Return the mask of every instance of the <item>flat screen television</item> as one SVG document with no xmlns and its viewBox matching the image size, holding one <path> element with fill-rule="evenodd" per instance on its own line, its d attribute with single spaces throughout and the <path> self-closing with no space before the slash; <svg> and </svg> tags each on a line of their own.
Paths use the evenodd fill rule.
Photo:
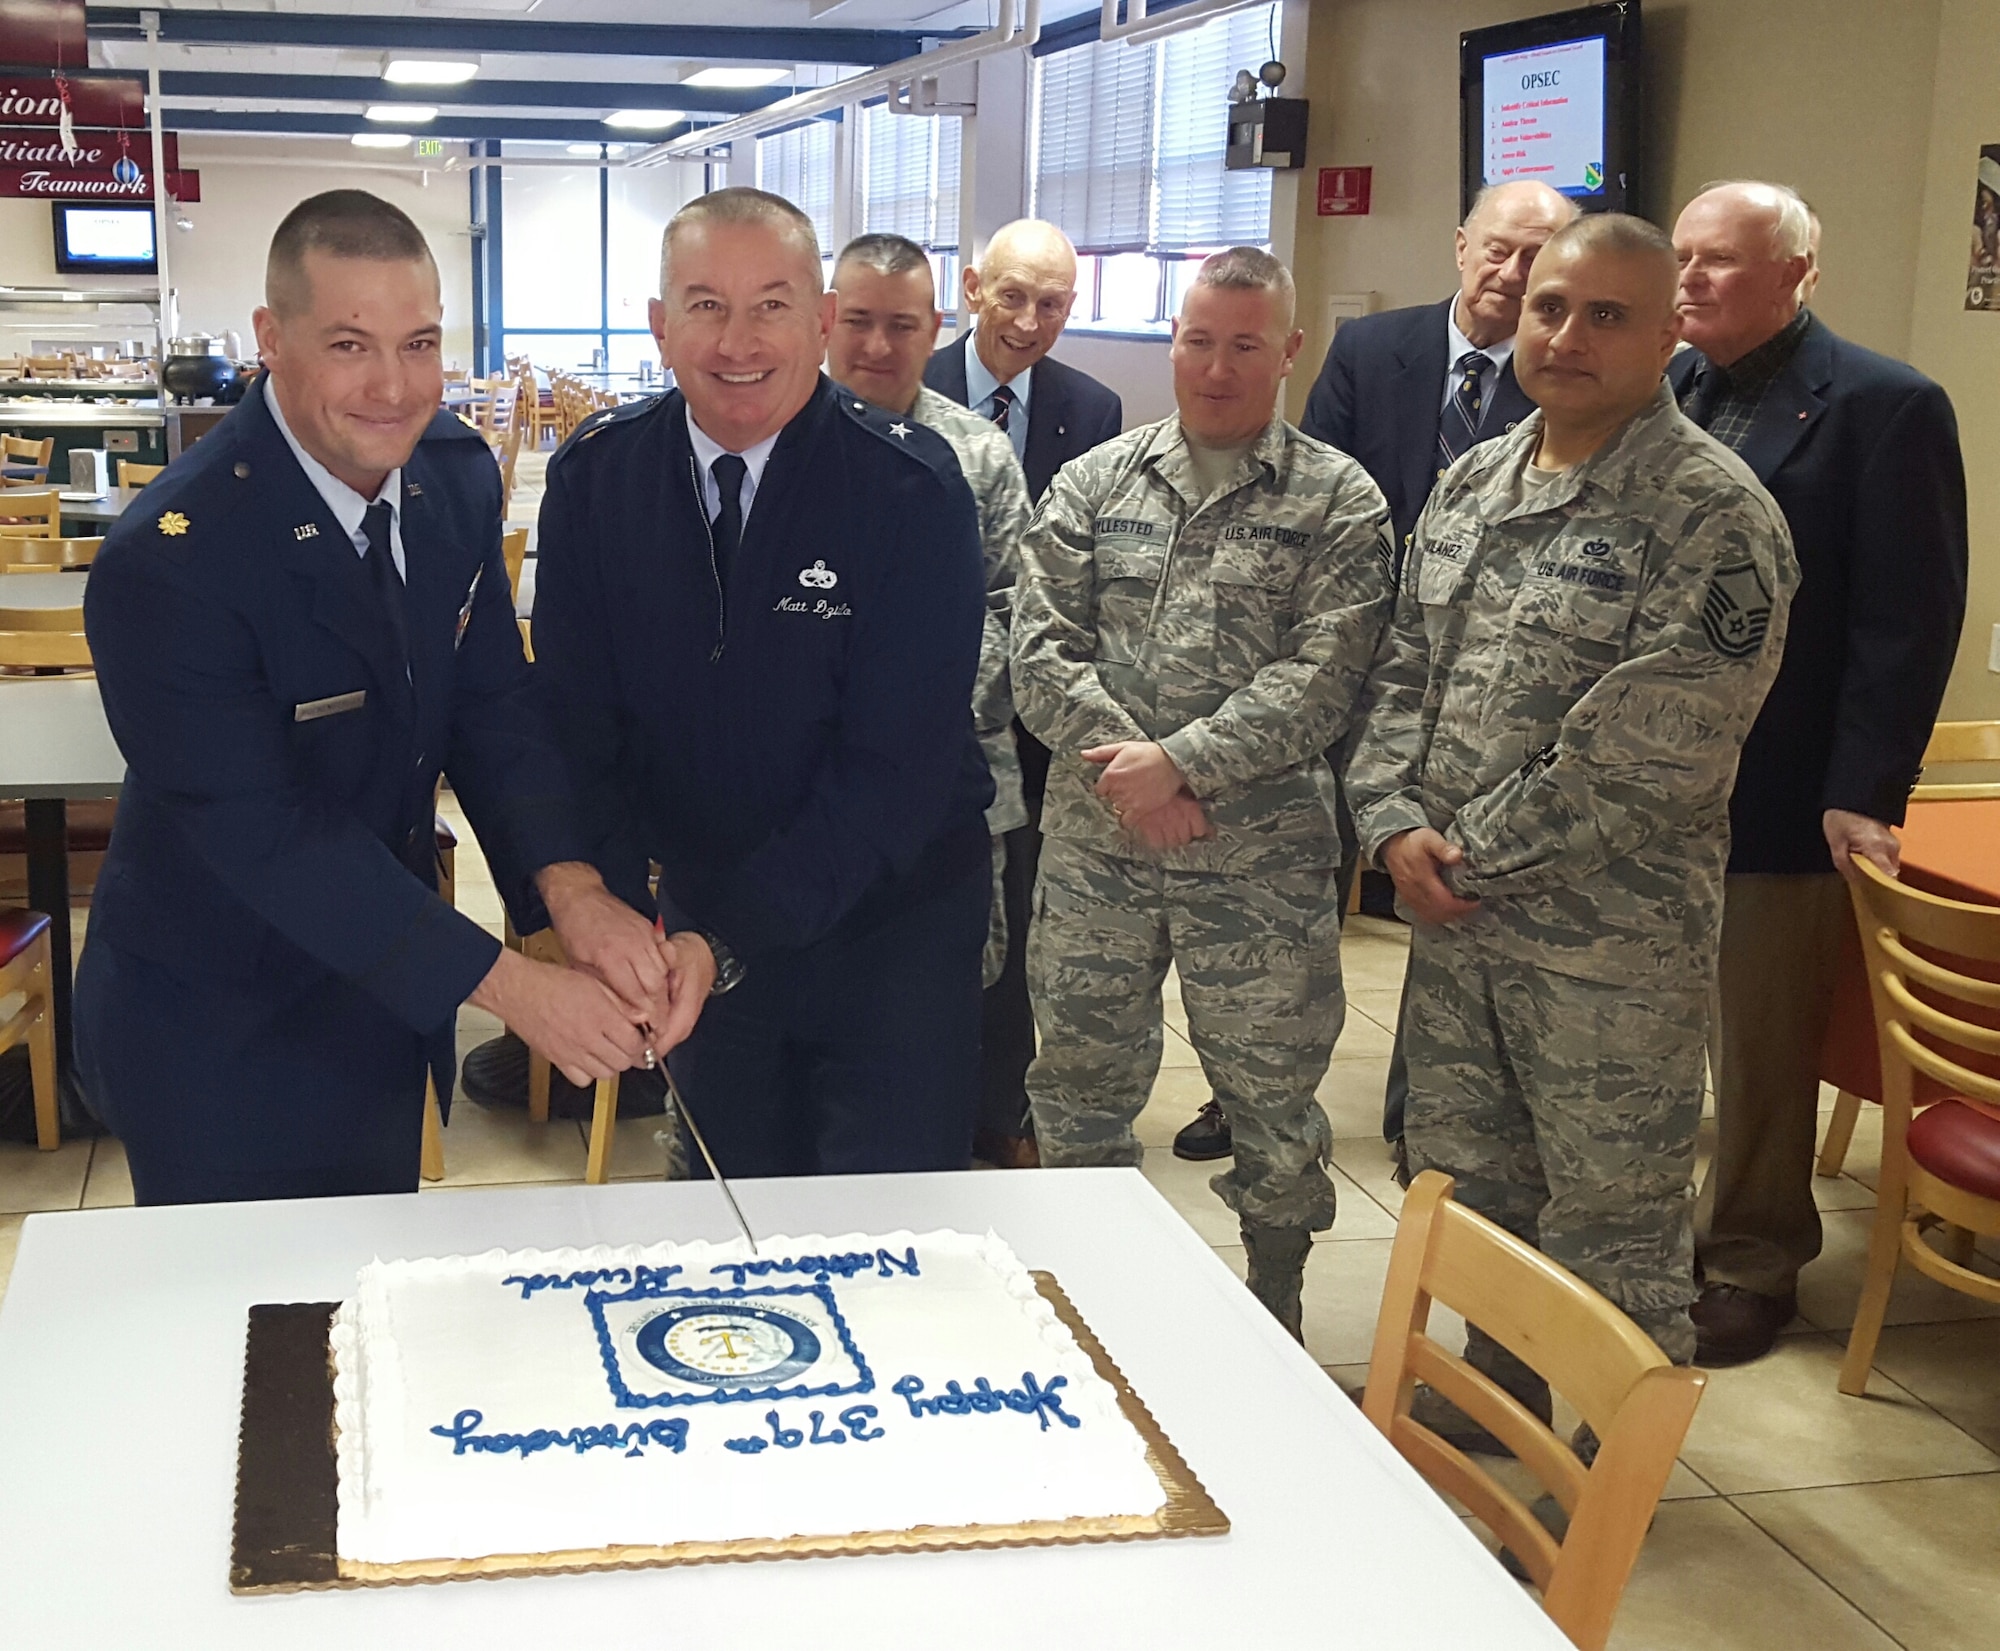
<svg viewBox="0 0 2000 1651">
<path fill-rule="evenodd" d="M 83 204 L 58 202 L 53 204 L 55 268 L 63 274 L 157 274 L 154 208 L 135 204 Z"/>
<path fill-rule="evenodd" d="M 1541 180 L 1576 201 L 1584 211 L 1637 211 L 1641 93 L 1641 11 L 1639 0 L 1612 1 L 1461 34 L 1462 213 L 1484 186 L 1526 179 Z"/>
</svg>

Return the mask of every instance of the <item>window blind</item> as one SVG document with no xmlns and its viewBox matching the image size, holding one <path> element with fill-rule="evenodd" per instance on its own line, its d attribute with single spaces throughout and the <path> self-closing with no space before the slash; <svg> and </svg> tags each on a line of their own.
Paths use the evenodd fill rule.
<svg viewBox="0 0 2000 1651">
<path fill-rule="evenodd" d="M 867 232 L 899 234 L 923 246 L 929 242 L 934 168 L 935 119 L 894 114 L 885 103 L 867 107 L 862 116 L 866 162 L 864 174 L 864 224 Z"/>
<path fill-rule="evenodd" d="M 955 249 L 959 243 L 962 140 L 962 120 L 957 117 L 939 117 L 925 122 L 937 128 L 934 219 L 929 246 L 938 250 Z"/>
<path fill-rule="evenodd" d="M 838 250 L 832 246 L 835 129 L 831 121 L 813 120 L 757 140 L 756 163 L 758 187 L 795 203 L 812 221 L 823 254 Z"/>
<path fill-rule="evenodd" d="M 1157 48 L 1095 42 L 1037 60 L 1034 213 L 1062 227 L 1083 254 L 1143 250 L 1151 239 Z"/>
<path fill-rule="evenodd" d="M 1263 244 L 1269 241 L 1271 174 L 1266 168 L 1231 172 L 1223 166 L 1227 139 L 1227 93 L 1237 69 L 1258 67 L 1269 55 L 1274 6 L 1260 6 L 1221 17 L 1202 27 L 1160 40 L 1160 94 L 1156 169 L 1157 203 L 1152 249 L 1169 253 L 1236 244 Z"/>
</svg>

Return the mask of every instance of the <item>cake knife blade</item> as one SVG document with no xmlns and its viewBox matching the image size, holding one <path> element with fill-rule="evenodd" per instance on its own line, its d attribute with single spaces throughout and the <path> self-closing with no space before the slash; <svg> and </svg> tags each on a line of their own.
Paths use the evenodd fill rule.
<svg viewBox="0 0 2000 1651">
<path fill-rule="evenodd" d="M 721 1191 L 753 1255 L 759 1255 L 758 1246 L 729 1184 L 721 1172 L 701 1132 L 678 1089 L 665 1062 L 660 1060 L 660 1069 L 666 1080 L 667 1089 L 681 1120 L 685 1123 L 703 1158 L 715 1183 Z"/>
</svg>

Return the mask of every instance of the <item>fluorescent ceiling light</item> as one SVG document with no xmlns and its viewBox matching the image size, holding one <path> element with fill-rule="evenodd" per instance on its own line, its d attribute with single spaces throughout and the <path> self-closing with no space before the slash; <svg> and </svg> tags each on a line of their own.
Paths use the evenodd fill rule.
<svg viewBox="0 0 2000 1651">
<path fill-rule="evenodd" d="M 626 151 L 626 145 L 615 143 L 601 145 L 596 143 L 579 143 L 567 144 L 566 151 L 569 155 L 591 158 L 598 158 L 601 152 L 605 158 L 618 158 L 623 156 Z"/>
<path fill-rule="evenodd" d="M 383 65 L 382 78 L 394 84 L 415 85 L 457 85 L 471 80 L 478 74 L 480 65 L 477 60 L 442 60 L 396 57 L 387 60 Z"/>
<path fill-rule="evenodd" d="M 395 122 L 426 123 L 435 119 L 439 111 L 437 107 L 411 104 L 382 104 L 368 106 L 364 112 L 364 118 L 372 122 Z"/>
<path fill-rule="evenodd" d="M 367 148 L 392 149 L 409 146 L 413 141 L 412 135 L 407 133 L 373 132 L 354 133 L 350 140 L 353 146 Z"/>
<path fill-rule="evenodd" d="M 686 118 L 681 110 L 648 110 L 632 109 L 617 111 L 603 118 L 605 125 L 620 129 L 648 131 L 663 130 L 681 122 Z"/>
<path fill-rule="evenodd" d="M 682 83 L 694 87 L 747 89 L 769 86 L 787 78 L 788 71 L 782 68 L 774 69 L 718 66 L 706 68 L 686 78 Z"/>
</svg>

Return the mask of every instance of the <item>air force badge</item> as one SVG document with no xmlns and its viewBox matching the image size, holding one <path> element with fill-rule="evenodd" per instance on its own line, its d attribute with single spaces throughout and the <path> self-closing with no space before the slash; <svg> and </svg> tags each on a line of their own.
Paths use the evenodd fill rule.
<svg viewBox="0 0 2000 1651">
<path fill-rule="evenodd" d="M 834 571 L 827 568 L 823 560 L 816 560 L 812 567 L 799 571 L 798 582 L 803 586 L 811 589 L 830 590 L 838 584 L 838 576 Z"/>
</svg>

